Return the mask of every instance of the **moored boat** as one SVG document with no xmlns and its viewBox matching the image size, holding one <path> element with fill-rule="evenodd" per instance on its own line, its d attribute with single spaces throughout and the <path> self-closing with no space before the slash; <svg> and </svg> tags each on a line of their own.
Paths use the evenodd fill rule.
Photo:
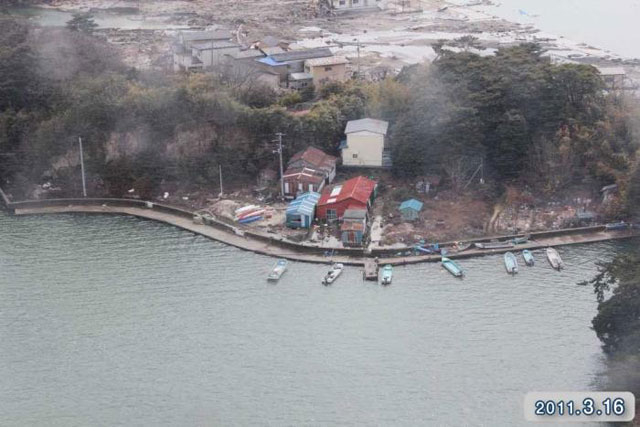
<svg viewBox="0 0 640 427">
<path fill-rule="evenodd" d="M 274 266 L 272 270 L 269 274 L 267 278 L 267 280 L 272 281 L 278 281 L 283 274 L 284 274 L 287 269 L 288 263 L 288 261 L 284 259 L 279 259 Z"/>
<path fill-rule="evenodd" d="M 388 264 L 383 267 L 382 271 L 381 284 L 384 285 L 390 285 L 392 281 L 393 269 L 393 267 L 389 264 Z"/>
<path fill-rule="evenodd" d="M 560 269 L 564 268 L 564 263 L 556 249 L 552 248 L 553 247 L 548 247 L 546 250 L 547 259 L 552 267 L 557 270 L 562 270 Z"/>
<path fill-rule="evenodd" d="M 630 224 L 623 221 L 619 221 L 621 222 L 611 223 L 605 224 L 605 229 L 608 230 L 619 230 L 628 229 L 630 226 Z"/>
<path fill-rule="evenodd" d="M 511 252 L 508 252 L 504 254 L 504 262 L 506 270 L 509 274 L 517 274 L 518 272 L 518 265 L 516 256 Z"/>
<path fill-rule="evenodd" d="M 265 209 L 261 208 L 255 208 L 253 209 L 252 209 L 242 213 L 243 214 L 236 215 L 235 220 L 239 221 L 245 218 L 255 216 L 262 215 L 265 211 Z"/>
<path fill-rule="evenodd" d="M 246 224 L 260 220 L 264 219 L 262 215 L 257 215 L 255 216 L 249 216 L 238 220 L 238 223 L 245 224 Z"/>
<path fill-rule="evenodd" d="M 526 249 L 522 251 L 523 258 L 526 265 L 528 266 L 532 266 L 535 264 L 535 260 L 533 255 L 531 251 Z"/>
<path fill-rule="evenodd" d="M 464 272 L 462 268 L 454 261 L 446 257 L 442 257 L 441 261 L 441 265 L 449 272 L 455 277 L 459 278 L 464 276 Z"/>
<path fill-rule="evenodd" d="M 502 249 L 511 248 L 515 247 L 513 242 L 480 242 L 474 244 L 476 248 L 483 249 Z"/>
<path fill-rule="evenodd" d="M 332 284 L 342 272 L 344 267 L 343 264 L 339 263 L 335 263 L 327 273 L 322 280 L 322 284 L 327 285 Z"/>
<path fill-rule="evenodd" d="M 530 235 L 524 235 L 526 236 L 518 237 L 514 238 L 511 242 L 515 245 L 527 243 L 530 239 Z"/>
</svg>

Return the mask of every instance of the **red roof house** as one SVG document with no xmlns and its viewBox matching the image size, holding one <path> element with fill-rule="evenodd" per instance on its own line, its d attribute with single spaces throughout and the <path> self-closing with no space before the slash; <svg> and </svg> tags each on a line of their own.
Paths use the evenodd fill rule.
<svg viewBox="0 0 640 427">
<path fill-rule="evenodd" d="M 337 158 L 333 156 L 329 155 L 318 149 L 313 147 L 308 148 L 293 155 L 289 161 L 287 169 L 283 176 L 285 197 L 294 198 L 297 194 L 307 192 L 320 192 L 325 184 L 332 182 L 336 173 Z"/>
<path fill-rule="evenodd" d="M 369 209 L 375 196 L 377 183 L 362 176 L 358 176 L 338 185 L 327 188 L 323 191 L 316 209 L 316 217 L 322 220 L 339 220 L 344 216 L 344 212 L 348 209 Z"/>
</svg>

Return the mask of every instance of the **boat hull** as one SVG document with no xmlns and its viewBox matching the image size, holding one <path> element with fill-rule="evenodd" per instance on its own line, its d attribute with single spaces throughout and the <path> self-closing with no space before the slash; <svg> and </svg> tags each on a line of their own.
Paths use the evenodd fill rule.
<svg viewBox="0 0 640 427">
<path fill-rule="evenodd" d="M 441 262 L 441 265 L 451 274 L 455 277 L 460 278 L 464 276 L 464 272 L 460 266 L 452 260 L 447 258 L 443 258 Z"/>
<path fill-rule="evenodd" d="M 506 271 L 510 274 L 517 274 L 518 272 L 518 267 L 517 260 L 514 254 L 510 252 L 507 252 L 504 256 L 504 262 Z"/>
</svg>

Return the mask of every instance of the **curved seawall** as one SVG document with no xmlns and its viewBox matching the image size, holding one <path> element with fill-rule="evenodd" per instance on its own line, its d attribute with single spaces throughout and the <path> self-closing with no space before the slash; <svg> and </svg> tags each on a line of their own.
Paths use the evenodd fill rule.
<svg viewBox="0 0 640 427">
<path fill-rule="evenodd" d="M 147 201 L 126 199 L 103 198 L 85 199 L 55 199 L 12 202 L 0 188 L 0 198 L 9 212 L 15 215 L 35 215 L 60 213 L 115 214 L 130 215 L 169 224 L 235 247 L 261 254 L 303 262 L 322 263 L 340 262 L 347 265 L 363 266 L 366 258 L 378 257 L 382 263 L 397 265 L 439 261 L 440 255 L 396 256 L 400 252 L 404 252 L 412 248 L 375 249 L 368 254 L 361 248 L 339 248 L 332 250 L 333 256 L 325 256 L 329 248 L 297 243 L 287 240 L 281 236 L 234 225 L 208 217 L 203 224 L 193 222 L 194 212 L 179 208 Z M 608 231 L 602 226 L 557 230 L 531 233 L 531 241 L 516 248 L 494 249 L 472 249 L 462 252 L 449 254 L 449 258 L 465 258 L 505 252 L 510 250 L 537 249 L 546 247 L 595 242 L 614 239 L 626 238 L 640 235 L 640 230 L 628 230 Z M 473 241 L 488 241 L 492 238 L 487 237 Z M 495 236 L 494 238 L 507 238 L 516 236 Z"/>
</svg>

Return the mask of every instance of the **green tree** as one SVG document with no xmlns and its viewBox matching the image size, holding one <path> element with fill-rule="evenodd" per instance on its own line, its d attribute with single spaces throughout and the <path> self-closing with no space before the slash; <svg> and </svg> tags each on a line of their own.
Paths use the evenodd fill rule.
<svg viewBox="0 0 640 427">
<path fill-rule="evenodd" d="M 66 26 L 69 30 L 78 32 L 82 32 L 88 34 L 92 34 L 94 30 L 99 26 L 95 23 L 93 15 L 89 13 L 74 13 L 71 20 L 67 21 Z"/>
</svg>

